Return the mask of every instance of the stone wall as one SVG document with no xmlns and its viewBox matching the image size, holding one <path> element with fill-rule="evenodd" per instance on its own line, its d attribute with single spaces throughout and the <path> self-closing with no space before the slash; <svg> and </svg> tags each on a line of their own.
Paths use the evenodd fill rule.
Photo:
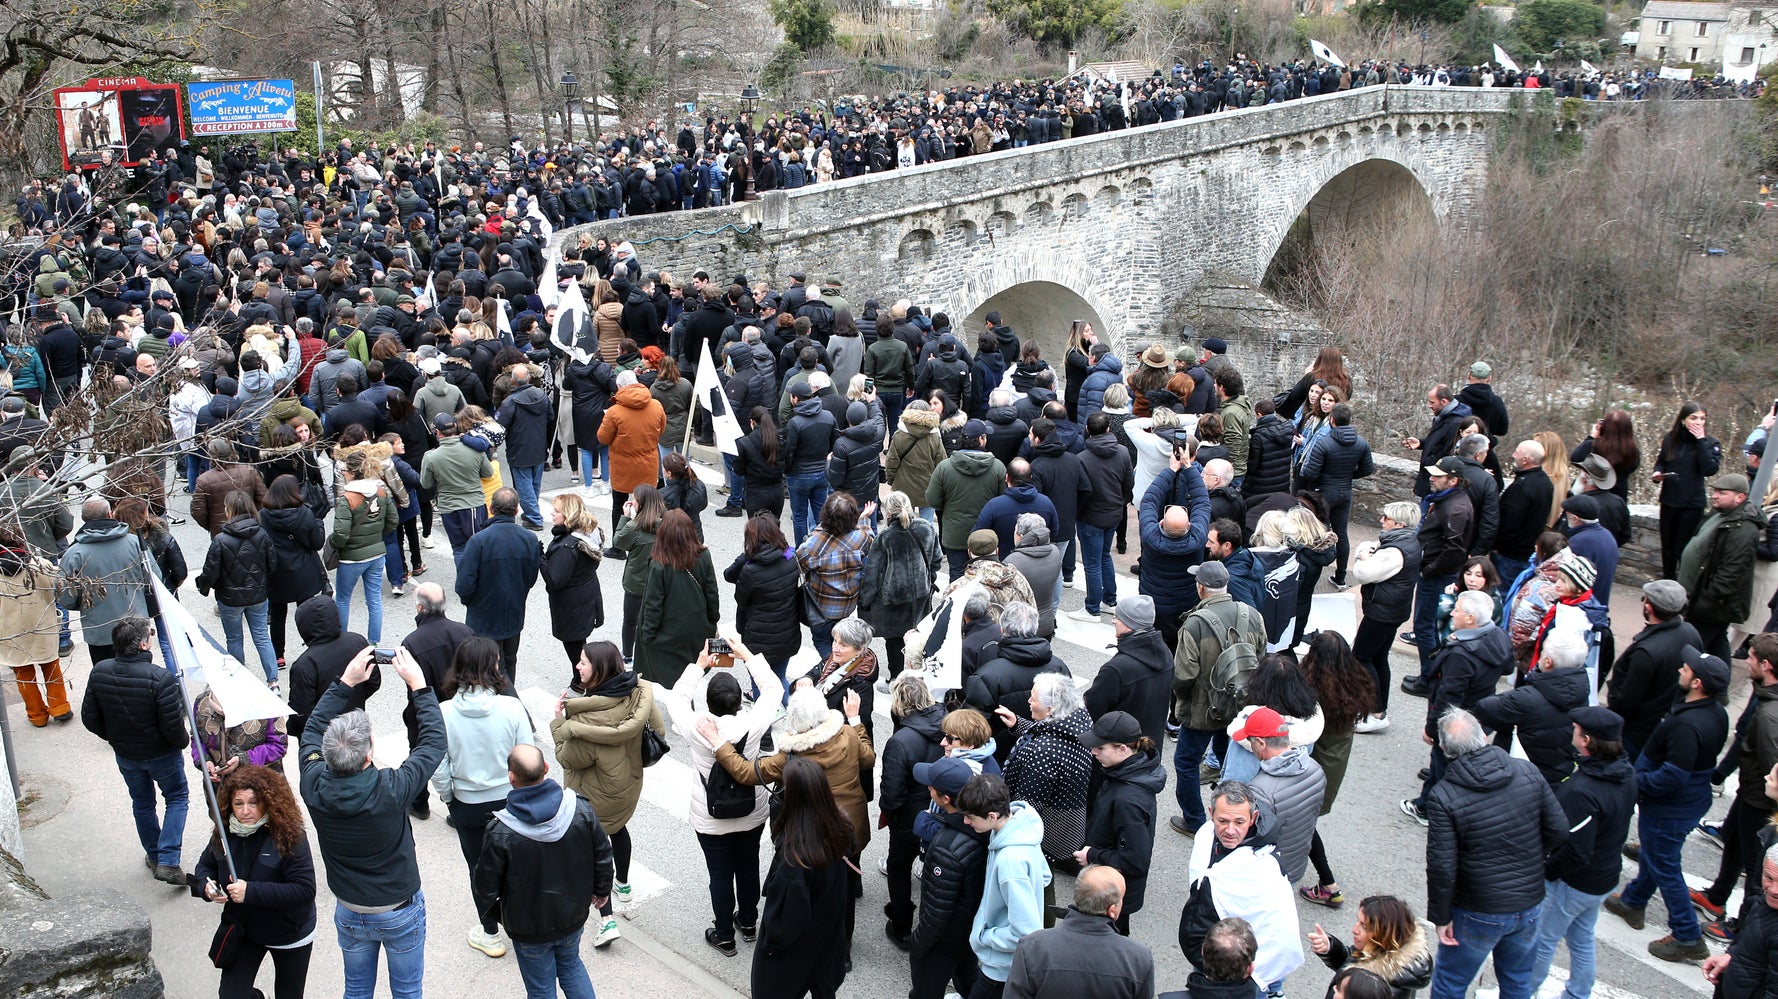
<svg viewBox="0 0 1778 999">
<path fill-rule="evenodd" d="M 1416 466 L 1415 461 L 1394 456 L 1374 455 L 1376 473 L 1371 477 L 1355 480 L 1352 522 L 1374 526 L 1385 504 L 1401 500 L 1412 500 Z M 1631 505 L 1632 542 L 1620 550 L 1620 562 L 1615 578 L 1616 582 L 1640 585 L 1659 577 L 1661 568 L 1658 522 L 1658 508 L 1652 505 Z"/>
<path fill-rule="evenodd" d="M 0 850 L 0 995 L 13 999 L 162 999 L 165 994 L 162 979 L 151 958 L 151 925 L 145 910 L 125 894 L 105 887 L 62 898 L 51 898 L 32 880 L 12 853 Z"/>
</svg>

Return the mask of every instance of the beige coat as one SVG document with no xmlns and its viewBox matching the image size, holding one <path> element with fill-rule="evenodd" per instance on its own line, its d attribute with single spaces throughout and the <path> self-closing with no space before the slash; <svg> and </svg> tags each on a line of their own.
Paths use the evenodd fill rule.
<svg viewBox="0 0 1778 999">
<path fill-rule="evenodd" d="M 55 605 L 56 575 L 54 566 L 40 557 L 28 556 L 28 564 L 19 567 L 12 552 L 0 556 L 10 564 L 0 570 L 0 666 L 27 666 L 48 663 L 58 660 L 59 616 Z"/>
<path fill-rule="evenodd" d="M 781 726 L 774 730 L 774 742 L 779 752 L 754 762 L 742 757 L 730 742 L 716 748 L 716 759 L 737 782 L 747 785 L 775 783 L 781 778 L 789 753 L 808 758 L 821 765 L 827 776 L 836 802 L 852 823 L 854 834 L 854 854 L 861 852 L 869 842 L 871 833 L 866 796 L 860 779 L 861 771 L 875 766 L 876 757 L 867 726 L 846 724 L 840 712 L 830 710 L 825 720 L 807 732 L 791 734 Z"/>
<path fill-rule="evenodd" d="M 633 815 L 640 799 L 644 774 L 642 759 L 643 726 L 647 722 L 663 735 L 668 731 L 667 720 L 654 700 L 652 683 L 640 680 L 626 697 L 591 695 L 570 698 L 564 706 L 564 716 L 552 720 L 551 729 L 566 788 L 587 797 L 607 834 L 621 831 Z"/>
</svg>

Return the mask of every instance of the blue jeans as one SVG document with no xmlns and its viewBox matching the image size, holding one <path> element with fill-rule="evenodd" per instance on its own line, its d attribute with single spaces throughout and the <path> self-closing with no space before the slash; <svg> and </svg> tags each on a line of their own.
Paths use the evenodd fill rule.
<svg viewBox="0 0 1778 999">
<path fill-rule="evenodd" d="M 810 627 L 812 644 L 819 656 L 821 662 L 826 662 L 831 655 L 833 646 L 832 633 L 837 620 L 824 620 Z"/>
<path fill-rule="evenodd" d="M 1479 913 L 1453 908 L 1451 927 L 1459 943 L 1455 946 L 1439 944 L 1430 994 L 1433 999 L 1462 999 L 1489 955 L 1493 955 L 1495 976 L 1499 984 L 1499 999 L 1531 999 L 1539 983 L 1531 977 L 1541 903 L 1520 912 L 1500 915 Z"/>
<path fill-rule="evenodd" d="M 1530 980 L 1538 984 L 1547 978 L 1558 943 L 1566 940 L 1569 954 L 1569 977 L 1563 994 L 1570 999 L 1589 999 L 1596 978 L 1595 923 L 1606 894 L 1585 894 L 1560 881 L 1546 881 L 1542 912 L 1538 923 L 1535 956 Z"/>
<path fill-rule="evenodd" d="M 208 462 L 202 452 L 194 450 L 186 452 L 183 456 L 183 463 L 186 475 L 186 491 L 191 491 L 195 486 L 196 478 L 208 469 Z"/>
<path fill-rule="evenodd" d="M 594 999 L 595 993 L 588 973 L 579 952 L 583 928 L 565 937 L 552 941 L 537 943 L 512 941 L 513 950 L 526 990 L 526 999 L 555 999 L 557 981 L 561 986 L 561 993 L 568 999 Z"/>
<path fill-rule="evenodd" d="M 1207 817 L 1201 794 L 1198 769 L 1215 734 L 1212 730 L 1199 730 L 1183 726 L 1179 729 L 1174 754 L 1175 784 L 1176 797 L 1186 823 L 1193 827 L 1200 827 L 1206 823 Z"/>
<path fill-rule="evenodd" d="M 1491 560 L 1500 578 L 1500 592 L 1504 595 L 1515 580 L 1528 566 L 1530 560 L 1518 560 L 1509 558 L 1496 552 L 1491 555 Z"/>
<path fill-rule="evenodd" d="M 909 400 L 902 390 L 891 390 L 886 392 L 879 392 L 879 400 L 884 416 L 886 432 L 886 439 L 893 436 L 899 425 L 899 418 Z M 922 497 L 913 497 L 916 503 Z"/>
<path fill-rule="evenodd" d="M 1098 613 L 1107 597 L 1112 604 L 1117 599 L 1115 567 L 1112 556 L 1112 544 L 1116 526 L 1103 528 L 1081 521 L 1076 524 L 1086 582 L 1085 609 L 1090 613 Z"/>
<path fill-rule="evenodd" d="M 1453 574 L 1434 578 L 1420 577 L 1416 582 L 1413 622 L 1414 641 L 1419 650 L 1419 659 L 1422 669 L 1422 677 L 1438 646 L 1437 611 L 1440 597 L 1446 587 L 1454 583 L 1457 577 Z"/>
<path fill-rule="evenodd" d="M 374 646 L 380 642 L 383 612 L 383 587 L 386 556 L 380 555 L 370 560 L 361 562 L 341 562 L 337 570 L 335 600 L 340 618 L 341 632 L 349 631 L 352 590 L 363 580 L 368 613 L 367 639 Z"/>
<path fill-rule="evenodd" d="M 790 509 L 794 525 L 795 543 L 800 545 L 808 533 L 812 522 L 817 522 L 830 490 L 824 472 L 817 471 L 786 476 Z"/>
<path fill-rule="evenodd" d="M 380 949 L 387 952 L 390 995 L 396 999 L 420 999 L 422 991 L 426 929 L 426 912 L 423 892 L 417 890 L 410 904 L 403 908 L 380 914 L 364 914 L 353 912 L 336 902 L 334 920 L 344 965 L 344 999 L 372 999 L 376 982 Z"/>
<path fill-rule="evenodd" d="M 581 458 L 580 469 L 583 483 L 591 484 L 592 479 L 590 470 L 596 462 L 599 469 L 600 480 L 608 483 L 610 479 L 608 459 L 609 451 L 608 447 L 601 446 L 594 448 L 580 447 Z"/>
<path fill-rule="evenodd" d="M 130 795 L 139 840 L 146 854 L 155 858 L 157 864 L 180 867 L 182 835 L 188 810 L 189 792 L 181 751 L 173 752 L 150 760 L 133 761 L 116 755 L 116 762 Z M 165 802 L 164 822 L 158 821 L 155 793 L 156 784 Z"/>
<path fill-rule="evenodd" d="M 545 466 L 540 464 L 531 466 L 515 467 L 508 470 L 511 480 L 511 484 L 517 492 L 522 513 L 534 523 L 543 523 L 539 508 L 539 494 L 542 489 Z"/>
<path fill-rule="evenodd" d="M 726 483 L 730 491 L 726 501 L 727 506 L 739 509 L 744 508 L 745 484 L 745 479 L 737 470 L 737 457 L 724 453 L 722 459 Z"/>
<path fill-rule="evenodd" d="M 391 585 L 398 588 L 406 584 L 407 578 L 407 568 L 401 541 L 401 527 L 383 536 L 385 549 L 385 572 Z"/>
<path fill-rule="evenodd" d="M 270 639 L 269 622 L 269 605 L 266 600 L 255 605 L 236 607 L 219 604 L 217 608 L 225 636 L 228 653 L 245 666 L 243 630 L 242 625 L 244 620 L 253 639 L 265 677 L 270 684 L 278 681 L 277 656 Z"/>
<path fill-rule="evenodd" d="M 1702 934 L 1690 897 L 1681 862 L 1682 847 L 1687 834 L 1703 815 L 1703 809 L 1696 814 L 1682 817 L 1650 816 L 1639 810 L 1638 827 L 1641 845 L 1639 874 L 1622 889 L 1623 902 L 1633 908 L 1641 908 L 1647 905 L 1658 886 L 1668 911 L 1668 926 L 1673 937 L 1679 942 L 1690 943 L 1701 940 Z"/>
</svg>

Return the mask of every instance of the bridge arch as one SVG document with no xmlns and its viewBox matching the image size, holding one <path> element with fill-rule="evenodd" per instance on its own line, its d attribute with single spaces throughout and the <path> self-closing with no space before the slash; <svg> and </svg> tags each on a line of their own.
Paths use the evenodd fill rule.
<svg viewBox="0 0 1778 999">
<path fill-rule="evenodd" d="M 998 257 L 991 265 L 972 272 L 961 288 L 944 301 L 955 328 L 967 336 L 966 345 L 973 351 L 975 336 L 988 312 L 999 312 L 1003 323 L 1010 325 L 1022 339 L 1036 339 L 1050 364 L 1061 371 L 1069 326 L 1075 320 L 1087 321 L 1114 346 L 1122 346 L 1129 302 L 1115 302 L 1104 294 L 1111 289 L 1104 272 L 1082 257 L 1058 254 L 1011 254 Z"/>
<path fill-rule="evenodd" d="M 1333 153 L 1311 162 L 1288 212 L 1259 245 L 1266 249 L 1256 273 L 1268 279 L 1286 259 L 1309 244 L 1341 239 L 1345 233 L 1363 230 L 1371 224 L 1394 217 L 1442 224 L 1445 213 L 1433 195 L 1434 185 L 1428 181 L 1429 174 L 1406 147 L 1373 145 L 1369 150 L 1348 155 Z"/>
</svg>

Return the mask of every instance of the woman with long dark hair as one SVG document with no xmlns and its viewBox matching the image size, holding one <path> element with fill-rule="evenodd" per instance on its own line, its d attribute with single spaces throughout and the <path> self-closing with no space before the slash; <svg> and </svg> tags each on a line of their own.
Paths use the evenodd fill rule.
<svg viewBox="0 0 1778 999">
<path fill-rule="evenodd" d="M 1219 755 L 1223 762 L 1221 779 L 1248 782 L 1259 772 L 1259 761 L 1244 744 L 1232 740 L 1232 736 L 1244 730 L 1247 716 L 1260 707 L 1269 707 L 1282 716 L 1288 726 L 1291 748 L 1310 746 L 1321 738 L 1324 720 L 1315 689 L 1310 685 L 1295 661 L 1288 657 L 1279 655 L 1265 655 L 1251 676 L 1246 691 L 1246 704 L 1217 738 L 1218 743 L 1228 739 L 1227 750 L 1218 745 Z"/>
<path fill-rule="evenodd" d="M 1653 479 L 1659 486 L 1659 520 L 1663 578 L 1677 579 L 1680 554 L 1697 531 L 1707 508 L 1706 480 L 1721 469 L 1722 445 L 1707 433 L 1707 414 L 1699 403 L 1687 399 L 1678 411 L 1672 426 L 1663 439 L 1653 472 Z"/>
<path fill-rule="evenodd" d="M 409 466 L 416 470 L 422 467 L 424 457 L 437 443 L 432 431 L 408 394 L 396 389 L 387 396 L 388 418 L 387 425 L 390 431 L 398 435 L 406 446 L 397 452 Z M 432 490 L 410 484 L 409 491 L 418 500 L 418 528 L 425 541 L 424 547 L 430 547 L 430 535 L 433 519 Z M 424 563 L 416 549 L 413 553 L 413 563 L 417 567 Z M 410 549 L 413 543 L 410 536 Z"/>
<path fill-rule="evenodd" d="M 218 793 L 217 804 L 223 820 L 201 856 L 190 880 L 192 896 L 223 905 L 222 918 L 240 928 L 241 946 L 235 960 L 221 971 L 219 999 L 252 999 L 263 994 L 253 986 L 260 967 L 269 952 L 274 965 L 274 999 L 302 999 L 317 924 L 315 871 L 301 813 L 285 777 L 264 767 L 244 765 L 229 774 Z M 223 857 L 224 839 L 234 860 L 235 879 L 230 882 Z"/>
<path fill-rule="evenodd" d="M 318 552 L 325 542 L 325 531 L 311 510 L 307 508 L 300 481 L 287 473 L 275 479 L 268 490 L 266 503 L 259 513 L 260 524 L 273 543 L 275 570 L 267 587 L 268 623 L 272 645 L 280 668 L 285 664 L 286 632 L 289 608 L 323 592 L 328 581 Z"/>
<path fill-rule="evenodd" d="M 724 572 L 724 578 L 734 585 L 737 632 L 748 647 L 765 660 L 783 683 L 790 658 L 801 649 L 802 635 L 797 588 L 800 569 L 775 514 L 761 513 L 750 518 L 745 528 L 743 551 Z M 788 699 L 788 685 L 780 699 Z"/>
<path fill-rule="evenodd" d="M 628 662 L 633 658 L 637 626 L 657 532 L 666 509 L 655 486 L 638 486 L 625 503 L 614 533 L 612 546 L 604 555 L 624 560 L 622 587 L 624 596 L 621 638 L 624 659 Z"/>
<path fill-rule="evenodd" d="M 751 994 L 757 999 L 799 999 L 806 994 L 821 999 L 836 996 L 850 964 L 848 929 L 854 904 L 848 869 L 856 833 L 852 822 L 837 804 L 824 767 L 809 758 L 795 757 L 781 764 L 782 809 L 774 825 L 775 853 L 765 881 L 761 937 L 756 948 L 751 978 Z"/>
<path fill-rule="evenodd" d="M 1318 632 L 1301 662 L 1301 670 L 1318 699 L 1324 717 L 1323 731 L 1309 755 L 1322 767 L 1327 781 L 1319 816 L 1326 817 L 1331 811 L 1349 762 L 1356 723 L 1371 712 L 1376 696 L 1369 669 L 1357 659 L 1343 636 L 1330 630 Z M 1319 878 L 1316 886 L 1300 888 L 1300 894 L 1309 901 L 1337 909 L 1343 902 L 1343 895 L 1327 861 L 1323 840 L 1318 829 L 1311 842 L 1309 857 Z"/>
<path fill-rule="evenodd" d="M 777 425 L 767 407 L 755 406 L 749 415 L 754 427 L 738 444 L 739 456 L 736 470 L 743 480 L 743 510 L 749 518 L 768 512 L 775 518 L 781 518 L 785 500 L 785 481 L 779 453 L 779 437 Z M 733 516 L 719 510 L 718 516 Z"/>
<path fill-rule="evenodd" d="M 505 805 L 511 786 L 506 767 L 508 755 L 517 744 L 537 745 L 529 715 L 516 695 L 502 693 L 510 684 L 500 665 L 500 648 L 493 640 L 477 636 L 466 639 L 456 649 L 442 690 L 440 708 L 447 737 L 446 753 L 430 782 L 446 805 L 472 880 L 481 855 L 485 828 Z M 503 956 L 507 948 L 500 937 L 498 919 L 486 913 L 480 915 L 480 926 L 468 934 L 469 945 L 493 958 Z"/>
<path fill-rule="evenodd" d="M 676 509 L 685 512 L 691 520 L 700 542 L 705 538 L 701 515 L 708 505 L 707 489 L 682 453 L 668 453 L 662 462 L 664 474 L 660 489 L 663 502 L 669 510 Z"/>
<path fill-rule="evenodd" d="M 637 673 L 625 670 L 617 648 L 608 641 L 589 642 L 577 666 L 575 681 L 558 699 L 551 729 L 558 760 L 563 768 L 563 786 L 587 798 L 612 842 L 616 878 L 612 894 L 599 911 L 604 920 L 593 945 L 602 947 L 620 936 L 613 905 L 627 909 L 633 894 L 629 883 L 632 846 L 627 824 L 639 804 L 644 776 L 642 757 L 643 727 L 647 725 L 664 734 L 668 728 L 665 717 L 654 698 L 652 684 L 640 681 Z"/>
<path fill-rule="evenodd" d="M 559 493 L 552 501 L 552 537 L 544 553 L 540 571 L 549 600 L 552 634 L 562 643 L 572 670 L 580 658 L 589 635 L 604 624 L 604 607 L 597 571 L 601 561 L 604 535 L 595 513 L 575 491 Z"/>
<path fill-rule="evenodd" d="M 663 514 L 650 557 L 637 621 L 635 667 L 642 677 L 664 685 L 672 684 L 686 663 L 693 661 L 705 642 L 715 636 L 720 615 L 720 599 L 711 554 L 698 537 L 690 519 L 683 510 L 668 510 Z"/>
<path fill-rule="evenodd" d="M 1571 464 L 1578 465 L 1591 455 L 1596 454 L 1605 459 L 1617 477 L 1609 490 L 1628 502 L 1630 477 L 1640 468 L 1640 452 L 1635 436 L 1633 419 L 1628 412 L 1620 408 L 1610 409 L 1595 425 L 1587 437 L 1574 448 L 1570 455 Z"/>
</svg>

